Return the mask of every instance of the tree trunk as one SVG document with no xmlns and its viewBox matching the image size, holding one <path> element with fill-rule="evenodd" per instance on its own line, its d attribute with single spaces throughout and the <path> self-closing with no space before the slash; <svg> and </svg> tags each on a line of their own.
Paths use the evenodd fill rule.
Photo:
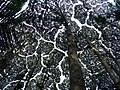
<svg viewBox="0 0 120 90">
<path fill-rule="evenodd" d="M 85 84 L 84 80 L 81 66 L 80 62 L 78 58 L 77 52 L 74 41 L 73 40 L 73 36 L 71 31 L 71 27 L 69 26 L 64 14 L 63 13 L 61 9 L 59 7 L 58 3 L 56 3 L 59 9 L 61 17 L 61 20 L 64 25 L 66 29 L 65 31 L 67 35 L 67 39 L 68 49 L 68 53 L 69 65 L 70 79 L 70 89 L 68 90 L 86 90 L 85 85 Z"/>
<path fill-rule="evenodd" d="M 95 54 L 97 55 L 99 60 L 102 64 L 107 72 L 110 76 L 114 83 L 117 89 L 120 90 L 120 83 L 118 82 L 120 82 L 117 78 L 115 73 L 110 67 L 108 64 L 106 59 L 100 55 L 98 51 L 94 48 L 92 49 Z"/>
<path fill-rule="evenodd" d="M 113 80 L 114 84 L 118 90 L 120 90 L 120 82 L 116 76 L 117 76 L 113 70 L 113 68 L 112 70 L 107 62 L 107 59 L 106 58 L 101 56 L 101 55 L 94 47 L 90 41 L 89 42 L 87 38 L 87 41 L 89 45 L 94 53 L 95 54 L 96 54 L 99 60 L 107 72 L 111 78 Z"/>
<path fill-rule="evenodd" d="M 65 21 L 65 17 L 64 19 L 65 23 L 64 23 L 66 30 L 67 37 L 68 49 L 68 55 L 69 63 L 70 77 L 70 90 L 85 90 L 85 83 L 84 82 L 82 70 L 79 59 L 78 58 L 77 52 L 74 41 L 73 42 L 73 37 L 70 26 L 68 24 L 66 20 Z"/>
</svg>

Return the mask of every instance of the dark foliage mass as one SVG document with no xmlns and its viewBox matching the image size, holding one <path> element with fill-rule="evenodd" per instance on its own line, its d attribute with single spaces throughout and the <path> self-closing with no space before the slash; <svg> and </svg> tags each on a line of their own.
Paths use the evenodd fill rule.
<svg viewBox="0 0 120 90">
<path fill-rule="evenodd" d="M 0 0 L 0 89 L 3 90 L 84 90 L 86 87 L 86 90 L 120 90 L 120 14 L 120 4 L 119 0 L 115 0 L 115 2 L 112 2 L 109 0 L 51 0 Z M 21 11 L 24 5 L 28 6 L 25 10 Z"/>
</svg>

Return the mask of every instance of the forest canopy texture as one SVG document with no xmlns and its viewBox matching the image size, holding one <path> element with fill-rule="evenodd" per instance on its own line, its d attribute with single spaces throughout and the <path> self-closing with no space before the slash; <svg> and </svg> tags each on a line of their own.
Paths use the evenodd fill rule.
<svg viewBox="0 0 120 90">
<path fill-rule="evenodd" d="M 120 90 L 120 0 L 0 0 L 0 90 Z"/>
</svg>

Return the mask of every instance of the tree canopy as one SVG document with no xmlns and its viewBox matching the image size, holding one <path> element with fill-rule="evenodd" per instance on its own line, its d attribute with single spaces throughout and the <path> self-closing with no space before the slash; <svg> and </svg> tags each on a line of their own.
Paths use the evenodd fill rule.
<svg viewBox="0 0 120 90">
<path fill-rule="evenodd" d="M 119 0 L 115 0 L 115 2 L 108 0 L 81 0 L 83 1 L 75 0 L 15 0 L 1 0 L 0 3 L 0 65 L 0 89 L 5 90 L 9 89 L 10 90 L 86 90 L 120 90 L 120 28 L 119 5 Z M 22 9 L 25 4 L 28 5 L 25 10 L 19 13 Z M 16 13 L 20 14 L 16 18 Z"/>
</svg>

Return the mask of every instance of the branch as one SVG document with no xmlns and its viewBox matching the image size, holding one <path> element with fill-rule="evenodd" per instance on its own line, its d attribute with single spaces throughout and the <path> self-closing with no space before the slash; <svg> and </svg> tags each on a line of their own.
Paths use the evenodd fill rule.
<svg viewBox="0 0 120 90">
<path fill-rule="evenodd" d="M 110 67 L 107 62 L 108 61 L 105 57 L 101 56 L 102 55 L 98 52 L 100 51 L 97 51 L 97 50 L 88 39 L 86 39 L 88 43 L 91 48 L 91 49 L 94 53 L 95 54 L 97 55 L 98 59 L 104 67 L 107 72 L 110 76 L 114 83 L 115 84 L 119 82 L 119 79 L 118 79 L 116 74 Z M 120 87 L 120 84 L 119 85 Z M 117 88 L 118 88 L 118 87 L 117 86 Z"/>
</svg>

